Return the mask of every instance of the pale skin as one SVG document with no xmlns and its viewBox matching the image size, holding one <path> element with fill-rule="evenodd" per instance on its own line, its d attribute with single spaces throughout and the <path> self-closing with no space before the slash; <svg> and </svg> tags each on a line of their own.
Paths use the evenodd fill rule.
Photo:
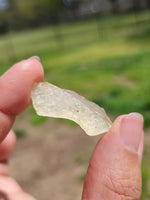
<svg viewBox="0 0 150 200">
<path fill-rule="evenodd" d="M 103 136 L 101 138 L 97 144 L 92 156 L 86 176 L 83 189 L 82 200 L 140 200 L 142 183 L 141 182 L 141 163 L 143 151 L 143 143 L 144 139 L 143 128 L 143 119 L 141 115 L 133 113 L 133 114 L 119 116 L 115 121 L 110 131 Z M 15 120 L 15 117 L 25 110 L 30 105 L 31 101 L 30 96 L 31 90 L 35 82 L 42 82 L 44 75 L 44 73 L 42 65 L 36 57 L 31 58 L 20 62 L 13 66 L 4 74 L 0 78 L 0 200 L 35 200 L 35 198 L 30 195 L 25 193 L 15 181 L 9 175 L 8 164 L 8 160 L 14 147 L 16 139 L 14 133 L 11 129 Z"/>
</svg>

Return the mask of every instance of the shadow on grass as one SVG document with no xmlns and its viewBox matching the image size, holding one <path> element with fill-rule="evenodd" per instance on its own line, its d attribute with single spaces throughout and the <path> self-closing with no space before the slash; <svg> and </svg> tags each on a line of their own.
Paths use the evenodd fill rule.
<svg viewBox="0 0 150 200">
<path fill-rule="evenodd" d="M 133 41 L 140 41 L 138 42 L 142 41 L 140 42 L 149 41 L 150 41 L 150 27 L 146 27 L 146 28 L 140 30 L 139 28 L 139 30 L 135 30 L 131 35 L 127 37 L 128 40 Z"/>
</svg>

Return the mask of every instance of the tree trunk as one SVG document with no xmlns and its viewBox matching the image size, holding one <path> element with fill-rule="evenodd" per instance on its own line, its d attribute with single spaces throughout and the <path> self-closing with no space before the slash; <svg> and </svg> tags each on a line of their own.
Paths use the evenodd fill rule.
<svg viewBox="0 0 150 200">
<path fill-rule="evenodd" d="M 133 7 L 132 5 L 133 11 L 136 11 L 134 12 L 141 10 L 141 0 L 133 0 L 133 5 L 132 3 Z"/>
<path fill-rule="evenodd" d="M 118 0 L 109 0 L 112 5 L 112 12 L 115 13 L 119 12 L 119 4 Z"/>
<path fill-rule="evenodd" d="M 149 8 L 150 10 L 150 0 L 146 0 L 148 10 Z"/>
</svg>

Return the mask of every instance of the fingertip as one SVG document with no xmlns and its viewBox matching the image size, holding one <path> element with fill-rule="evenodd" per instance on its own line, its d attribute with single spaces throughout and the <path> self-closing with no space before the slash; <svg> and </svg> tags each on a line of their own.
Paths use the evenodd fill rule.
<svg viewBox="0 0 150 200">
<path fill-rule="evenodd" d="M 144 120 L 142 115 L 138 113 L 131 113 L 127 115 L 121 120 L 120 127 L 120 135 L 121 143 L 125 149 L 126 149 L 137 154 L 138 154 L 139 147 L 141 142 L 143 131 L 143 124 Z"/>
<path fill-rule="evenodd" d="M 36 56 L 32 56 L 34 57 L 31 57 L 28 59 L 22 61 L 22 64 L 21 62 L 16 64 L 16 66 L 17 64 L 16 69 L 19 68 L 21 68 L 19 69 L 23 72 L 21 73 L 26 73 L 30 76 L 29 77 L 33 78 L 32 79 L 34 85 L 34 82 L 39 82 L 43 81 L 44 77 L 44 70 L 42 65 L 38 57 Z"/>
<path fill-rule="evenodd" d="M 120 144 L 124 149 L 125 150 L 129 151 L 132 153 L 138 154 L 141 160 L 142 156 L 144 143 L 144 134 L 143 129 L 144 119 L 142 115 L 134 112 L 134 113 L 127 114 L 119 116 L 114 122 L 111 128 L 107 134 L 109 135 L 107 136 L 108 140 L 112 137 L 113 138 L 112 141 L 114 142 L 118 140 L 118 144 L 120 139 Z"/>
<path fill-rule="evenodd" d="M 39 82 L 43 81 L 44 77 L 44 70 L 42 65 L 40 61 L 34 56 L 34 57 L 29 58 L 21 61 L 17 63 L 12 67 L 3 75 L 6 80 L 6 76 L 8 78 L 10 78 L 10 76 L 14 75 L 14 77 L 16 77 L 18 73 L 18 76 L 23 77 L 23 80 L 25 80 L 25 78 L 29 79 L 30 77 L 30 82 L 34 84 L 34 82 Z"/>
<path fill-rule="evenodd" d="M 133 199 L 140 199 L 141 191 L 141 162 L 143 150 L 143 134 L 142 130 L 143 126 L 143 119 L 140 114 L 135 113 L 131 113 L 131 114 L 119 116 L 114 122 L 110 131 L 103 136 L 99 141 L 93 153 L 88 170 L 86 176 L 83 191 L 82 199 L 100 199 L 104 197 L 104 195 L 106 199 L 111 199 L 112 195 L 116 200 L 115 196 L 121 199 L 122 195 L 130 197 Z M 135 188 L 133 191 L 133 187 Z"/>
<path fill-rule="evenodd" d="M 19 114 L 28 107 L 28 106 L 31 102 L 31 100 L 30 96 L 32 88 L 35 82 L 40 82 L 43 80 L 44 76 L 44 71 L 41 63 L 34 57 L 33 57 L 26 60 L 20 61 L 22 62 L 17 63 L 6 72 L 0 77 L 0 110 L 5 113 L 10 113 L 14 115 L 18 115 Z"/>
<path fill-rule="evenodd" d="M 113 123 L 111 129 L 107 132 L 110 133 L 112 132 L 118 134 L 116 133 L 120 134 L 120 128 L 122 119 L 128 115 L 126 114 L 122 115 L 121 115 L 117 117 Z"/>
</svg>

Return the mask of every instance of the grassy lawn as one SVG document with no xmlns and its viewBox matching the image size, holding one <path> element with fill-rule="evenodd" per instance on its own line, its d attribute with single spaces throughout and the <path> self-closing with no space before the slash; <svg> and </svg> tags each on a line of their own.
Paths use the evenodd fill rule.
<svg viewBox="0 0 150 200">
<path fill-rule="evenodd" d="M 92 19 L 84 22 L 78 22 L 70 24 L 66 24 L 55 27 L 46 27 L 30 31 L 26 31 L 17 33 L 11 33 L 4 36 L 0 36 L 0 74 L 7 70 L 12 64 L 22 59 L 28 58 L 33 55 L 40 55 L 45 71 L 45 80 L 64 88 L 70 89 L 75 91 L 94 101 L 106 109 L 106 111 L 115 117 L 121 114 L 132 112 L 139 112 L 143 114 L 145 118 L 145 127 L 150 126 L 150 47 L 150 12 L 142 12 L 142 13 L 117 16 L 101 18 L 97 20 Z M 143 170 L 143 182 L 145 185 L 149 175 L 148 174 L 145 159 Z M 39 123 L 44 120 L 33 115 L 33 123 Z M 146 193 L 146 189 L 144 189 L 143 196 L 143 200 Z"/>
<path fill-rule="evenodd" d="M 143 13 L 117 16 L 101 18 L 98 20 L 90 20 L 83 22 L 79 22 L 72 24 L 67 24 L 54 27 L 47 27 L 30 31 L 26 31 L 18 33 L 12 33 L 0 37 L 0 75 L 15 62 L 29 57 L 33 55 L 40 55 L 45 71 L 45 80 L 49 81 L 59 86 L 77 91 L 88 98 L 105 107 L 107 111 L 114 116 L 124 113 L 135 111 L 141 112 L 145 118 L 145 126 L 149 126 L 150 114 L 149 116 L 150 106 L 150 99 L 149 95 L 150 83 L 149 79 L 150 71 L 149 62 L 150 64 L 150 48 L 149 44 L 150 38 L 150 12 L 145 12 Z"/>
</svg>

